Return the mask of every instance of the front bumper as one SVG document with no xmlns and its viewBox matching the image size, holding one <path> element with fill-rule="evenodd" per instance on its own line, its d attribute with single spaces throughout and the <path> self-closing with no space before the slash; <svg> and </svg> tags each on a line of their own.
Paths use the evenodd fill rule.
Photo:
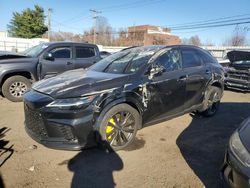
<svg viewBox="0 0 250 188">
<path fill-rule="evenodd" d="M 225 86 L 228 88 L 234 89 L 242 91 L 250 91 L 250 72 L 246 70 L 244 70 L 230 69 L 226 71 L 225 76 Z"/>
<path fill-rule="evenodd" d="M 222 176 L 229 186 L 235 188 L 249 188 L 250 186 L 250 169 L 242 165 L 234 155 L 230 149 L 228 146 L 228 148 L 225 155 L 224 162 L 221 173 L 222 173 Z"/>
<path fill-rule="evenodd" d="M 69 110 L 64 110 L 49 108 L 45 106 L 54 100 L 48 96 L 41 94 L 37 92 L 32 91 L 25 94 L 24 99 L 25 124 L 25 128 L 28 135 L 33 139 L 39 143 L 47 147 L 55 149 L 78 150 L 95 145 L 95 135 L 93 123 L 93 108 L 90 106 L 82 110 L 75 111 Z"/>
<path fill-rule="evenodd" d="M 234 89 L 242 91 L 250 91 L 250 83 L 249 81 L 234 79 L 226 78 L 225 81 L 225 86 L 230 89 Z"/>
</svg>

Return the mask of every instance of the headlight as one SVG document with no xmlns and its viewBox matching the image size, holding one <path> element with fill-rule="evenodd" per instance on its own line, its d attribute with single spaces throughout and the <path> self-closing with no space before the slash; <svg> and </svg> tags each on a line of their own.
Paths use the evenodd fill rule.
<svg viewBox="0 0 250 188">
<path fill-rule="evenodd" d="M 249 153 L 244 146 L 241 141 L 239 135 L 238 131 L 234 132 L 230 139 L 230 147 L 232 151 L 238 160 L 245 166 L 250 167 L 250 155 Z"/>
<path fill-rule="evenodd" d="M 62 99 L 58 99 L 47 105 L 46 107 L 57 108 L 71 110 L 75 110 L 87 107 L 93 100 L 95 96 L 86 96 L 88 97 L 74 98 Z"/>
</svg>

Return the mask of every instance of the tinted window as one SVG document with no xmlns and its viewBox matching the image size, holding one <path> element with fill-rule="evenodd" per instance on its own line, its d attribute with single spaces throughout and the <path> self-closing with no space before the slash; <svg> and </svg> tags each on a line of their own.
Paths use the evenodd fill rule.
<svg viewBox="0 0 250 188">
<path fill-rule="evenodd" d="M 69 47 L 58 47 L 60 48 L 55 48 L 52 50 L 50 52 L 54 58 L 71 58 L 71 48 Z"/>
<path fill-rule="evenodd" d="M 158 57 L 155 62 L 156 65 L 159 65 L 164 67 L 166 71 L 173 71 L 181 69 L 181 61 L 180 54 L 178 49 L 167 49 L 166 52 Z"/>
<path fill-rule="evenodd" d="M 91 47 L 76 47 L 76 58 L 87 58 L 95 56 L 95 49 Z"/>
<path fill-rule="evenodd" d="M 200 57 L 204 63 L 216 63 L 216 61 L 210 53 L 205 51 L 197 50 L 197 52 Z"/>
<path fill-rule="evenodd" d="M 201 60 L 199 56 L 195 50 L 188 49 L 184 49 L 183 51 L 182 49 L 182 54 L 183 68 L 187 68 L 192 67 L 201 66 Z"/>
</svg>

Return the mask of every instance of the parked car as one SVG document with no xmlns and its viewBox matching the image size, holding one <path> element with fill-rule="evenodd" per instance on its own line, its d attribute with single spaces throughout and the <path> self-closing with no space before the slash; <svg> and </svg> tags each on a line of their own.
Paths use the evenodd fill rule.
<svg viewBox="0 0 250 188">
<path fill-rule="evenodd" d="M 133 48 L 118 52 L 98 62 L 87 70 L 81 69 L 66 72 L 55 77 L 40 81 L 34 84 L 31 90 L 24 95 L 25 118 L 25 125 L 27 133 L 36 141 L 48 147 L 64 149 L 80 149 L 84 147 L 90 146 L 97 141 L 106 140 L 116 150 L 122 149 L 130 145 L 136 136 L 137 130 L 160 120 L 165 120 L 191 112 L 195 112 L 200 113 L 205 116 L 212 116 L 217 112 L 223 92 L 224 80 L 223 68 L 218 63 L 208 52 L 200 48 L 192 46 L 177 45 L 175 46 L 150 46 Z"/>
<path fill-rule="evenodd" d="M 29 89 L 32 83 L 41 79 L 48 78 L 56 75 L 57 74 L 68 70 L 80 68 L 86 68 L 100 60 L 100 57 L 98 47 L 95 45 L 86 43 L 64 42 L 51 42 L 49 43 L 44 43 L 33 47 L 27 50 L 23 54 L 11 53 L 0 53 L 0 91 L 5 97 L 11 101 L 16 102 L 22 101 L 22 97 L 24 93 Z"/>
<path fill-rule="evenodd" d="M 233 134 L 230 139 L 227 150 L 225 156 L 224 164 L 222 170 L 222 172 L 226 181 L 230 187 L 241 188 L 249 188 L 250 186 L 250 136 L 249 138 L 250 132 L 250 117 L 244 121 L 240 127 Z"/>
<path fill-rule="evenodd" d="M 229 65 L 225 69 L 225 86 L 228 88 L 234 89 L 242 91 L 250 91 L 250 52 L 244 51 L 231 51 L 227 53 L 227 56 L 230 61 Z"/>
<path fill-rule="evenodd" d="M 100 55 L 102 59 L 110 55 L 112 54 L 106 51 L 100 51 Z"/>
</svg>

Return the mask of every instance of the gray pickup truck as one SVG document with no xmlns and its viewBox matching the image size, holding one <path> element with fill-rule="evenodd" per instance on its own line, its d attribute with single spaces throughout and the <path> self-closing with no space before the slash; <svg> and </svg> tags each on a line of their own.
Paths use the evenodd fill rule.
<svg viewBox="0 0 250 188">
<path fill-rule="evenodd" d="M 11 101 L 16 102 L 22 101 L 22 96 L 29 88 L 33 82 L 46 78 L 52 77 L 59 73 L 69 70 L 81 68 L 86 68 L 90 66 L 101 59 L 99 51 L 97 46 L 93 44 L 86 43 L 66 42 L 51 42 L 47 43 L 43 43 L 28 49 L 21 54 L 13 53 L 6 53 L 0 52 L 0 93 L 5 97 Z"/>
</svg>

